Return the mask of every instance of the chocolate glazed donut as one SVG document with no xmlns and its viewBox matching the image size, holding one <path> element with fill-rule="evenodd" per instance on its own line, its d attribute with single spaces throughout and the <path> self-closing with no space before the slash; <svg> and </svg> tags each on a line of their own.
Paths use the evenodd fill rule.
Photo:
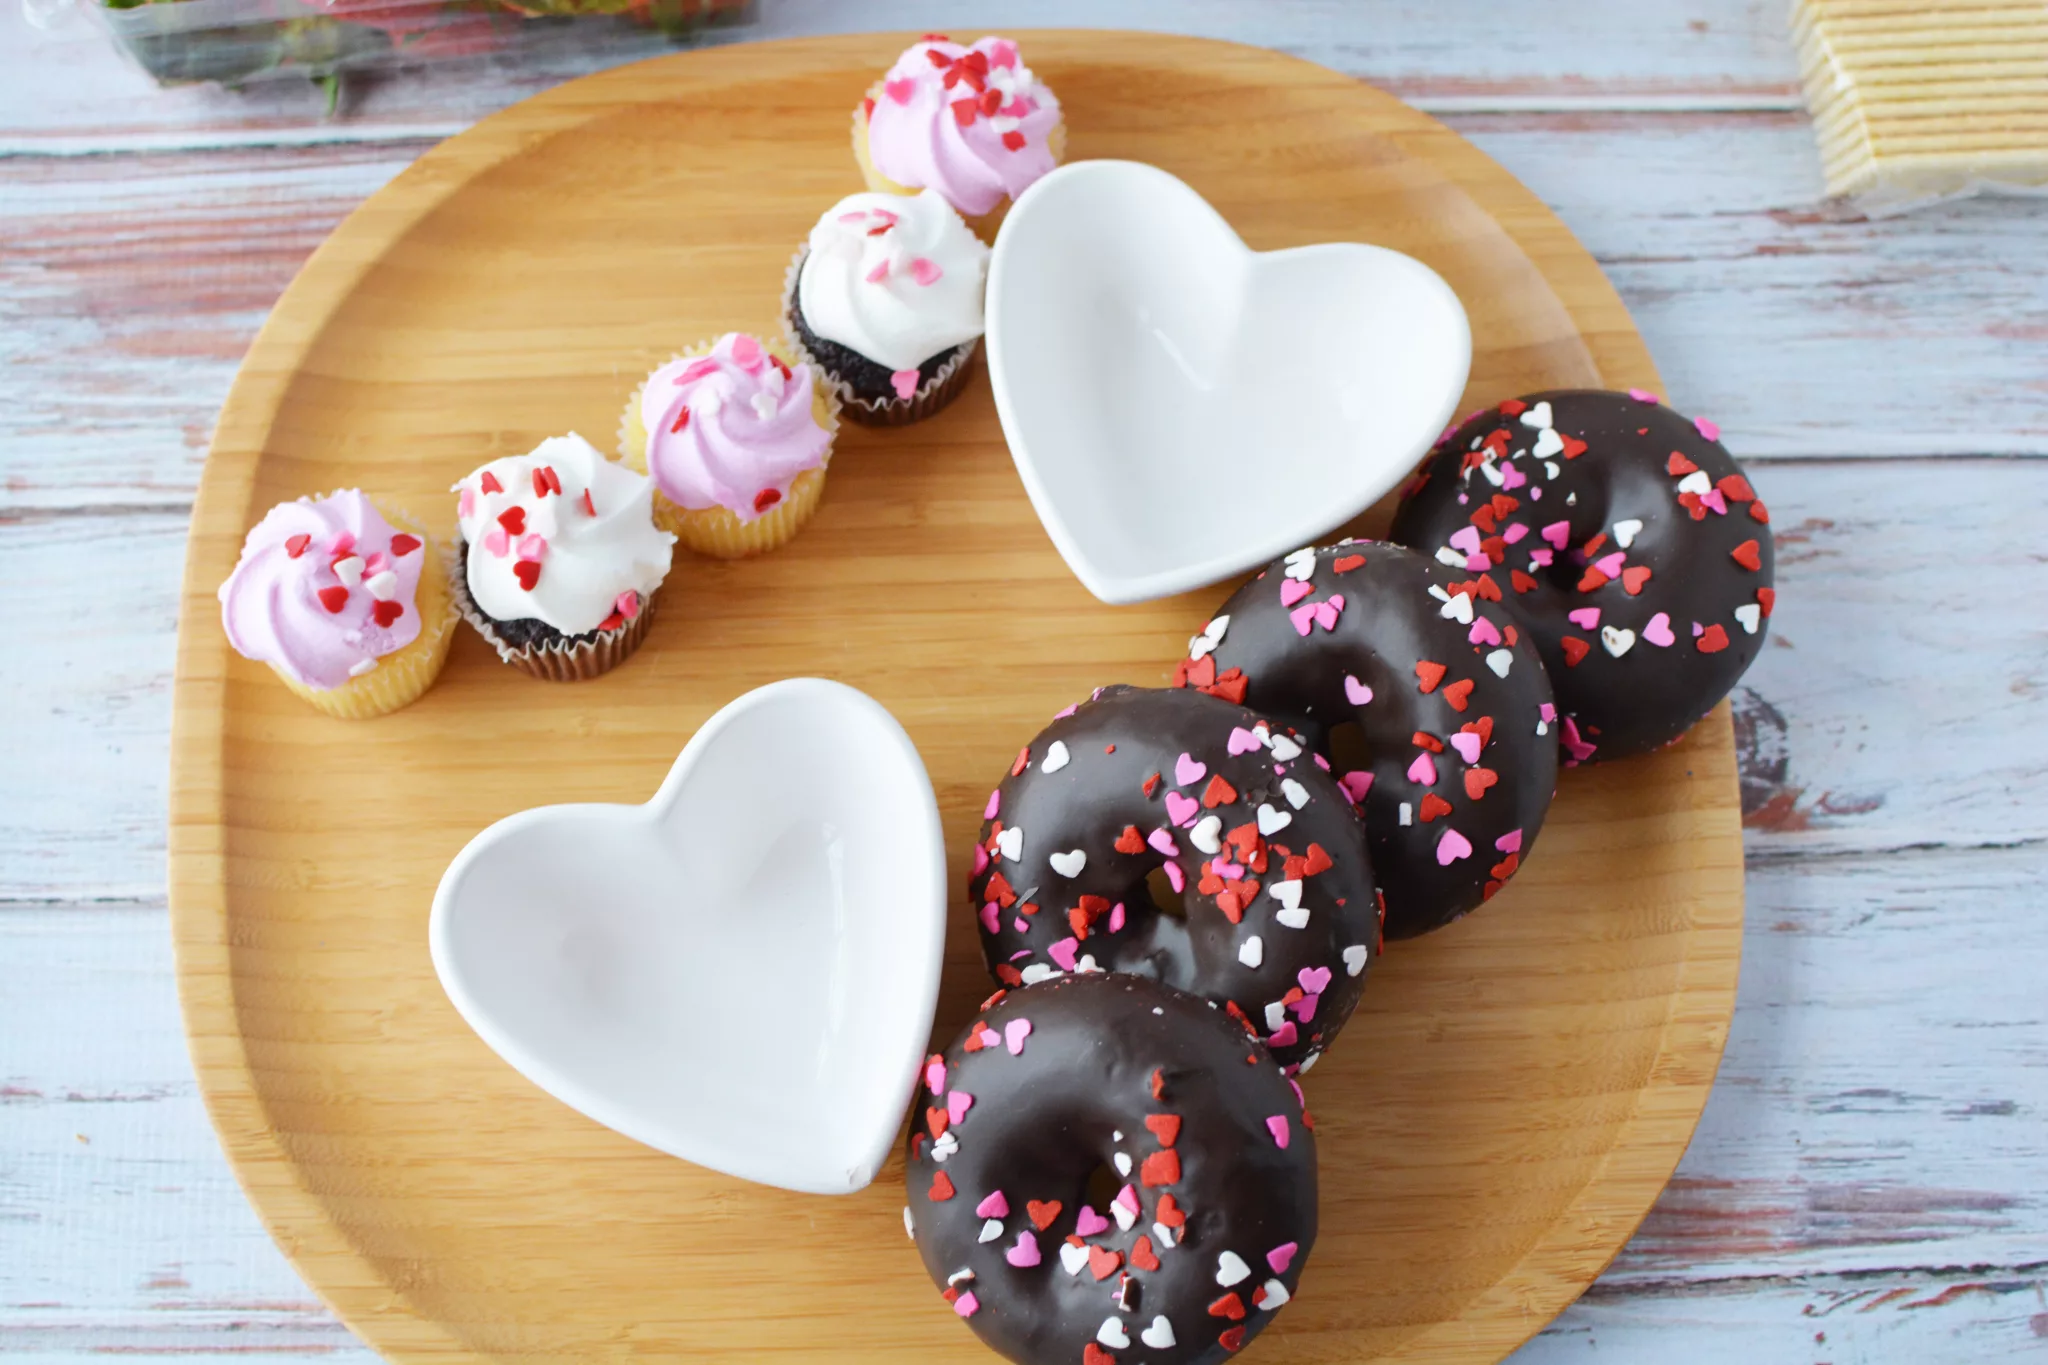
<svg viewBox="0 0 2048 1365">
<path fill-rule="evenodd" d="M 1109 1365 L 1140 1358 L 1148 1365 L 1212 1365 L 1244 1346 L 1292 1296 L 1316 1235 L 1317 1173 L 1311 1121 L 1294 1086 L 1237 1023 L 1210 1002 L 1125 974 L 1062 977 L 994 997 L 945 1054 L 929 1060 L 908 1149 L 906 1223 L 929 1273 L 957 1313 L 990 1346 L 1017 1361 L 1053 1365 Z M 1089 1180 L 1100 1172 L 1107 1195 L 1089 1204 Z"/>
<path fill-rule="evenodd" d="M 1355 1007 L 1380 930 L 1367 845 L 1342 791 L 1300 740 L 1243 708 L 1193 692 L 1139 689 L 1118 685 L 1063 713 L 1024 750 L 989 801 L 968 890 L 980 913 L 982 949 L 993 974 L 1005 985 L 1029 984 L 1063 972 L 1120 971 L 1150 977 L 1220 1003 L 1257 1030 L 1283 1066 L 1309 1066 Z M 1148 888 L 1147 875 L 1160 868 L 1183 900 L 1179 915 L 1162 910 Z"/>
<path fill-rule="evenodd" d="M 1482 411 L 1445 436 L 1402 497 L 1391 538 L 1505 589 L 1508 604 L 1537 641 L 1565 721 L 1561 738 L 1567 765 L 1639 754 L 1675 740 L 1725 696 L 1760 650 L 1774 603 L 1772 538 L 1767 511 L 1709 421 L 1685 419 L 1646 393 L 1582 390 L 1540 392 Z"/>
<path fill-rule="evenodd" d="M 1356 541 L 1322 549 L 1303 549 L 1278 561 L 1228 599 L 1190 645 L 1191 658 L 1176 670 L 1176 684 L 1237 697 L 1298 727 L 1326 754 L 1332 727 L 1355 719 L 1367 760 L 1340 773 L 1341 787 L 1360 805 L 1385 906 L 1385 933 L 1399 939 L 1436 929 L 1491 897 L 1517 870 L 1539 832 L 1556 786 L 1557 738 L 1551 686 L 1533 645 L 1484 580 L 1452 574 L 1409 550 L 1384 543 Z"/>
</svg>

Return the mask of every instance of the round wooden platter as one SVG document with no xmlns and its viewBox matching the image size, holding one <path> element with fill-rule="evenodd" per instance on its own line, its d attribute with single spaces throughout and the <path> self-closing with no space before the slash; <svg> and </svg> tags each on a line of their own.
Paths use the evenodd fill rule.
<svg viewBox="0 0 2048 1365">
<path fill-rule="evenodd" d="M 466 628 L 437 687 L 411 709 L 369 724 L 326 720 L 225 646 L 214 596 L 247 527 L 273 502 L 350 485 L 451 528 L 450 483 L 482 462 L 572 428 L 609 447 L 622 403 L 645 369 L 724 329 L 773 330 L 784 267 L 817 214 L 858 185 L 847 112 L 912 34 L 765 44 L 674 56 L 578 80 L 491 118 L 428 154 L 349 217 L 309 261 L 254 344 L 224 411 L 194 513 L 177 672 L 170 872 L 181 991 L 198 1075 L 231 1161 L 273 1234 L 316 1289 L 371 1344 L 396 1360 L 741 1359 L 892 1362 L 989 1358 L 941 1301 L 903 1235 L 900 1155 L 859 1195 L 809 1198 L 743 1183 L 652 1152 L 587 1120 L 530 1086 L 460 1022 L 430 970 L 425 929 L 432 888 L 453 853 L 496 817 L 545 801 L 644 800 L 697 725 L 742 690 L 791 674 L 833 676 L 871 692 L 902 720 L 930 767 L 958 875 L 989 786 L 1054 711 L 1107 681 L 1159 684 L 1228 586 L 1136 607 L 1103 607 L 1072 579 L 1035 520 L 1004 448 L 984 375 L 939 417 L 903 431 L 843 430 L 822 509 L 792 546 L 749 563 L 678 557 L 647 647 L 599 682 L 558 687 L 511 673 Z M 1493 1361 L 1581 1293 L 1627 1238 L 1679 1159 L 1707 1093 L 1727 1030 L 1738 963 L 1742 860 L 1730 727 L 1723 707 L 1671 751 L 1566 777 L 1540 846 L 1506 894 L 1446 932 L 1391 948 L 1341 1042 L 1306 1082 L 1322 1151 L 1322 1233 L 1296 1301 L 1245 1354 L 1254 1361 Z M 1210 198 L 1256 249 L 1346 238 L 1400 247 L 1443 273 L 1472 313 L 1475 403 L 1554 384 L 1656 385 L 1646 350 L 1595 263 L 1533 196 L 1456 135 L 1386 95 L 1306 63 L 1247 47 L 1159 36 L 1052 32 L 1018 36 L 1067 111 L 1071 157 L 1130 157 L 1168 167 Z M 948 1039 L 989 988 L 966 903 L 953 904 L 937 1035 Z M 763 1002 L 812 986 L 755 962 Z"/>
</svg>

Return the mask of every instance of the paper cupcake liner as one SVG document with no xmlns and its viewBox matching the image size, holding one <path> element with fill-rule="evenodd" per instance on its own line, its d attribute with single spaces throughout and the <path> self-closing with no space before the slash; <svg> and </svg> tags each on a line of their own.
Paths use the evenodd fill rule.
<svg viewBox="0 0 2048 1365">
<path fill-rule="evenodd" d="M 786 270 L 782 298 L 783 343 L 827 383 L 846 418 L 865 425 L 883 427 L 908 425 L 933 415 L 955 399 L 965 389 L 971 362 L 979 346 L 979 337 L 960 344 L 928 382 L 921 385 L 910 398 L 865 399 L 857 395 L 852 385 L 827 369 L 802 343 L 796 323 L 797 295 L 802 265 L 809 251 L 807 244 L 799 248 Z"/>
<path fill-rule="evenodd" d="M 371 719 L 402 709 L 423 695 L 438 677 L 444 665 L 455 633 L 446 568 L 439 546 L 422 525 L 405 513 L 389 514 L 378 511 L 393 528 L 420 538 L 424 560 L 413 604 L 421 622 L 420 634 L 406 646 L 378 658 L 377 667 L 334 688 L 321 689 L 295 679 L 276 664 L 269 665 L 288 690 L 328 715 L 349 720 Z M 321 497 L 331 497 L 346 490 L 335 490 Z"/>
<path fill-rule="evenodd" d="M 852 140 L 854 153 L 868 189 L 875 192 L 911 196 L 919 192 L 916 188 L 905 186 L 891 179 L 876 168 L 872 160 L 865 105 L 856 104 L 852 112 Z M 983 241 L 992 245 L 1013 199 L 1005 198 L 994 208 L 982 215 L 961 215 Z M 1063 119 L 1048 133 L 1047 146 L 1056 167 L 1063 162 L 1066 148 L 1066 128 Z M 876 81 L 866 92 L 866 100 L 878 100 L 884 97 L 885 77 Z"/>
<path fill-rule="evenodd" d="M 688 549 L 713 557 L 731 559 L 763 553 L 787 543 L 815 511 L 820 500 L 833 449 L 829 440 L 818 467 L 798 474 L 782 502 L 749 523 L 727 508 L 688 509 L 670 500 L 656 484 L 653 500 L 656 525 L 676 535 Z M 662 365 L 695 359 L 712 352 L 716 341 L 707 339 L 653 367 L 629 397 L 619 423 L 617 451 L 624 464 L 640 473 L 650 473 L 647 452 L 648 435 L 641 417 L 641 402 L 647 382 Z M 784 338 L 763 339 L 764 348 L 787 362 L 809 363 L 816 378 L 813 384 L 813 416 L 835 441 L 843 408 L 840 397 L 819 366 L 799 347 Z"/>
<path fill-rule="evenodd" d="M 503 661 L 538 679 L 559 682 L 591 680 L 613 669 L 633 654 L 645 639 L 660 590 L 642 595 L 640 614 L 624 625 L 587 641 L 575 642 L 565 639 L 541 645 L 514 647 L 498 634 L 492 621 L 476 604 L 467 584 L 465 563 L 467 544 L 459 539 L 449 554 L 446 579 L 457 610 L 495 650 Z"/>
</svg>

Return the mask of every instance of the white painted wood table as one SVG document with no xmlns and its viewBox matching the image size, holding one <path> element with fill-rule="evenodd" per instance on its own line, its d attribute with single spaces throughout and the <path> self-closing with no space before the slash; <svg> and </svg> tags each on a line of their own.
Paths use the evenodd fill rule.
<svg viewBox="0 0 2048 1365">
<path fill-rule="evenodd" d="M 1770 501 L 1779 535 L 1780 609 L 1768 648 L 1738 695 L 1748 836 L 1748 926 L 1739 1006 L 1716 1090 L 1678 1176 L 1627 1249 L 1587 1296 L 1516 1357 L 1518 1362 L 1995 1362 L 2048 1358 L 2048 763 L 2048 205 L 1977 200 L 1874 223 L 1825 207 L 1778 0 L 1043 0 L 1039 3 L 768 1 L 759 36 L 882 27 L 976 30 L 1006 22 L 1166 27 L 1275 45 L 1373 81 L 1440 115 L 1533 186 L 1588 243 L 1633 309 L 1680 408 L 1716 418 Z M 186 520 L 214 415 L 245 345 L 295 268 L 342 214 L 434 142 L 488 111 L 627 51 L 569 54 L 382 83 L 328 123 L 311 88 L 155 91 L 81 23 L 39 34 L 0 0 L 0 878 L 0 1354 L 46 1362 L 121 1354 L 371 1361 L 295 1276 L 243 1202 L 203 1116 L 177 1022 L 164 901 L 166 751 L 176 602 Z"/>
</svg>

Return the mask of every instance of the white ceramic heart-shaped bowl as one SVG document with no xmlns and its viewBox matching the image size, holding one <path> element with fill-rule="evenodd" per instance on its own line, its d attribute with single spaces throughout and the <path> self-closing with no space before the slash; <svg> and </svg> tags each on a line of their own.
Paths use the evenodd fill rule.
<svg viewBox="0 0 2048 1365">
<path fill-rule="evenodd" d="M 1472 361 L 1469 323 L 1455 293 L 1433 270 L 1403 253 L 1359 243 L 1334 243 L 1254 253 L 1196 191 L 1166 171 L 1133 161 L 1083 161 L 1056 169 L 1029 188 L 1010 209 L 995 243 L 988 284 L 987 358 L 998 414 L 1022 482 L 1053 543 L 1085 586 L 1106 603 L 1130 603 L 1205 586 L 1310 542 L 1371 506 L 1410 471 L 1454 413 Z"/>
<path fill-rule="evenodd" d="M 546 1091 L 597 1121 L 662 1151 L 747 1179 L 812 1193 L 850 1193 L 871 1181 L 894 1139 L 932 1023 L 944 939 L 945 863 L 938 811 L 927 773 L 911 740 L 887 710 L 858 690 L 821 679 L 792 679 L 754 690 L 720 710 L 689 741 L 656 794 L 643 805 L 562 805 L 523 811 L 486 828 L 457 855 L 439 883 L 430 916 L 430 953 L 444 988 L 463 1017 L 498 1054 Z"/>
</svg>

